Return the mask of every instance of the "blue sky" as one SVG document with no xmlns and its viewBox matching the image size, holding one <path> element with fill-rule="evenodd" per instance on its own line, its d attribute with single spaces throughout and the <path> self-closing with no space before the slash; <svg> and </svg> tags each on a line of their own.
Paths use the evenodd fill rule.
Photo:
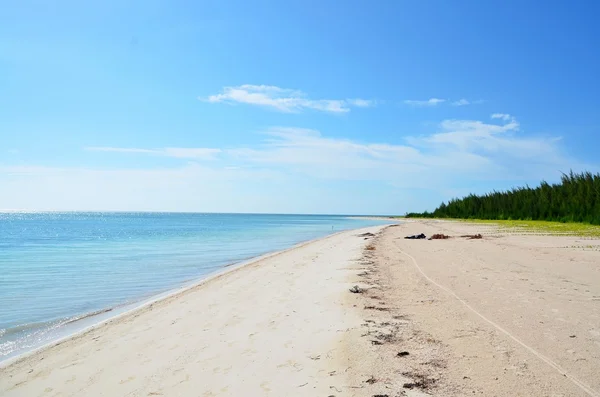
<svg viewBox="0 0 600 397">
<path fill-rule="evenodd" d="M 49 2 L 3 1 L 0 24 L 0 209 L 55 210 L 123 210 L 390 214 L 434 208 L 443 200 L 470 193 L 556 180 L 568 169 L 598 171 L 600 88 L 600 27 L 595 20 L 600 8 L 594 1 L 338 1 L 159 1 Z"/>
</svg>

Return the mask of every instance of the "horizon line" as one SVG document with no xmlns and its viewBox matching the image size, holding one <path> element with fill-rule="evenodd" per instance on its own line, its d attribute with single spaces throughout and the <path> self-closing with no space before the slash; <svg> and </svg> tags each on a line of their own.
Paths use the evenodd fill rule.
<svg viewBox="0 0 600 397">
<path fill-rule="evenodd" d="M 259 212 L 221 212 L 199 211 L 178 211 L 168 210 L 164 211 L 156 210 L 41 210 L 19 209 L 0 209 L 0 213 L 142 213 L 165 214 L 195 214 L 218 215 L 291 215 L 314 216 L 343 216 L 366 217 L 387 217 L 398 216 L 400 215 L 382 214 L 355 214 L 333 213 L 281 213 Z"/>
</svg>

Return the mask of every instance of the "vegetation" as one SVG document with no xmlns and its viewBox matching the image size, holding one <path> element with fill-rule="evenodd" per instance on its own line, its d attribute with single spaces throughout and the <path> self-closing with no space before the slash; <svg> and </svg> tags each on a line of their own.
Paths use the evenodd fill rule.
<svg viewBox="0 0 600 397">
<path fill-rule="evenodd" d="M 531 221 L 517 220 L 468 220 L 471 222 L 484 224 L 488 223 L 498 225 L 501 229 L 508 229 L 514 232 L 521 232 L 527 234 L 538 234 L 567 235 L 587 237 L 600 237 L 600 226 L 583 223 L 574 223 L 552 222 L 535 220 Z"/>
<path fill-rule="evenodd" d="M 512 190 L 500 192 L 496 191 L 483 195 L 470 195 L 461 199 L 453 199 L 447 203 L 443 203 L 432 212 L 406 214 L 406 217 L 471 219 L 492 220 L 535 220 L 559 222 L 577 222 L 595 225 L 600 225 L 600 174 L 593 174 L 589 172 L 578 174 L 571 172 L 562 176 L 560 184 L 550 184 L 543 182 L 536 188 L 525 187 L 513 188 Z"/>
</svg>

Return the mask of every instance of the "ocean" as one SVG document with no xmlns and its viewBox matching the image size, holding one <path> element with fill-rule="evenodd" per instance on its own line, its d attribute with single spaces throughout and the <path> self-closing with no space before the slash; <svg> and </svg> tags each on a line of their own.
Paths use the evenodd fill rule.
<svg viewBox="0 0 600 397">
<path fill-rule="evenodd" d="M 230 265 L 302 242 L 340 231 L 381 224 L 390 222 L 344 216 L 310 215 L 215 214 L 191 213 L 137 213 L 57 212 L 21 213 L 0 213 L 0 361 L 43 345 L 122 311 L 150 298 L 200 280 Z"/>
</svg>

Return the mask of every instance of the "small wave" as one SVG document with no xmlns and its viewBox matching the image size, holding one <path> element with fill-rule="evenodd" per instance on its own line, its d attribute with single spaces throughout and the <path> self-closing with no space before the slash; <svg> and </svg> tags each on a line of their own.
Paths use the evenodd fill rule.
<svg viewBox="0 0 600 397">
<path fill-rule="evenodd" d="M 31 331 L 41 329 L 48 327 L 66 320 L 64 319 L 58 320 L 47 322 L 35 322 L 22 324 L 12 327 L 3 329 L 0 332 L 0 337 L 9 337 L 15 334 L 24 333 L 31 330 Z"/>
<path fill-rule="evenodd" d="M 51 334 L 65 326 L 76 322 L 82 320 L 112 311 L 115 308 L 107 308 L 72 317 L 59 319 L 46 322 L 34 322 L 18 325 L 13 327 L 0 329 L 0 358 L 11 354 L 18 350 L 21 350 L 36 346 L 43 342 L 51 339 Z"/>
<path fill-rule="evenodd" d="M 81 320 L 91 317 L 110 312 L 114 310 L 114 308 L 106 308 L 108 309 L 103 309 L 95 311 L 71 318 L 62 324 L 63 325 L 69 324 Z"/>
<path fill-rule="evenodd" d="M 23 324 L 12 328 L 4 329 L 4 333 L 0 339 L 0 358 L 5 357 L 18 351 L 36 346 L 39 342 L 44 340 L 48 334 L 62 326 L 65 322 L 65 319 L 52 322 L 44 323 L 33 323 Z"/>
</svg>

